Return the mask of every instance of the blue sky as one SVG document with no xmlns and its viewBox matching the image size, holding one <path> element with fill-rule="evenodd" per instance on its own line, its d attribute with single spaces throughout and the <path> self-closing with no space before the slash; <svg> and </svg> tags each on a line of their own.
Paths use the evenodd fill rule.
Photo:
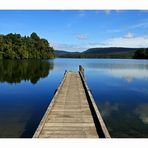
<svg viewBox="0 0 148 148">
<path fill-rule="evenodd" d="M 49 43 L 57 50 L 78 51 L 82 51 L 87 49 L 91 47 L 115 47 L 113 46 L 120 47 L 148 47 L 148 11 L 132 10 L 129 11 L 125 10 L 113 10 L 115 11 L 107 10 L 92 10 L 94 11 L 86 10 L 27 10 L 0 10 L 0 34 L 7 34 L 11 32 L 14 33 L 19 33 L 23 35 L 29 35 L 33 32 L 36 32 L 40 37 L 48 39 Z"/>
</svg>

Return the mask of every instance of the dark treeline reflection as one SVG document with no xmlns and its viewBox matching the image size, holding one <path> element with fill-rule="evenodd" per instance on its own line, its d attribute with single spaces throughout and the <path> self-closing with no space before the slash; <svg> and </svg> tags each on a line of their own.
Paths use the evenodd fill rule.
<svg viewBox="0 0 148 148">
<path fill-rule="evenodd" d="M 20 83 L 21 81 L 22 80 L 29 81 L 33 84 L 37 83 L 37 81 L 41 78 L 47 77 L 49 73 L 49 71 L 53 69 L 53 61 L 41 60 L 0 60 L 0 82 L 16 83 Z"/>
</svg>

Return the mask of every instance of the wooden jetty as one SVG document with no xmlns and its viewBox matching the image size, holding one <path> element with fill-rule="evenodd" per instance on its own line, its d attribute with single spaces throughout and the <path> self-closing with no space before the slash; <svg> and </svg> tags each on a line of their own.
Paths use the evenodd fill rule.
<svg viewBox="0 0 148 148">
<path fill-rule="evenodd" d="M 52 100 L 37 129 L 34 134 L 33 138 L 110 138 L 110 136 L 105 124 L 98 109 L 91 93 L 86 83 L 84 76 L 84 70 L 82 66 L 79 66 L 79 72 L 73 72 L 69 71 L 69 72 L 66 71 L 64 75 L 64 79 L 63 79 Z"/>
</svg>

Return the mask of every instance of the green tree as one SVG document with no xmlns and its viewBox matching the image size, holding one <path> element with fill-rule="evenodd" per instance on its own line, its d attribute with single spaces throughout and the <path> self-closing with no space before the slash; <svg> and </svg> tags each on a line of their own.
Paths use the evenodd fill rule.
<svg viewBox="0 0 148 148">
<path fill-rule="evenodd" d="M 144 49 L 139 49 L 135 51 L 134 58 L 139 59 L 143 59 L 145 57 L 144 54 Z"/>
<path fill-rule="evenodd" d="M 54 58 L 54 51 L 52 47 L 51 47 L 46 39 L 40 39 L 40 37 L 34 32 L 29 36 L 25 36 L 23 37 L 19 34 L 12 34 L 12 33 L 5 35 L 0 35 L 0 58 L 15 59 L 43 59 Z"/>
</svg>

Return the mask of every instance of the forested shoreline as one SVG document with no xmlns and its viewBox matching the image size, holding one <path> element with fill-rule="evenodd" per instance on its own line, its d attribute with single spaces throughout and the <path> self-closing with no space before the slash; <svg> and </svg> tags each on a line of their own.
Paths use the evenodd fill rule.
<svg viewBox="0 0 148 148">
<path fill-rule="evenodd" d="M 135 51 L 134 56 L 133 58 L 136 59 L 148 59 L 148 48 L 144 48 L 146 49 L 139 49 Z"/>
<path fill-rule="evenodd" d="M 57 57 L 62 58 L 122 58 L 133 59 L 131 58 L 138 59 L 148 59 L 148 48 L 131 48 L 117 47 L 97 48 L 91 48 L 83 52 L 69 52 L 57 50 L 54 51 L 53 47 L 51 47 L 47 40 L 39 37 L 34 31 L 30 36 L 21 36 L 20 34 L 16 34 L 10 33 L 6 35 L 0 35 L 0 59 L 49 59 Z"/>
<path fill-rule="evenodd" d="M 22 36 L 19 34 L 15 34 L 11 33 L 6 35 L 0 35 L 0 59 L 45 59 L 54 58 L 54 51 L 53 47 L 51 47 L 46 39 L 41 38 L 34 32 L 29 36 Z"/>
<path fill-rule="evenodd" d="M 113 58 L 117 59 L 115 58 L 121 59 L 119 58 L 126 59 L 148 59 L 148 48 L 132 48 L 116 47 L 107 47 L 105 48 L 91 48 L 85 51 L 81 52 L 71 52 L 65 51 L 55 50 L 55 56 L 59 58 Z"/>
</svg>

